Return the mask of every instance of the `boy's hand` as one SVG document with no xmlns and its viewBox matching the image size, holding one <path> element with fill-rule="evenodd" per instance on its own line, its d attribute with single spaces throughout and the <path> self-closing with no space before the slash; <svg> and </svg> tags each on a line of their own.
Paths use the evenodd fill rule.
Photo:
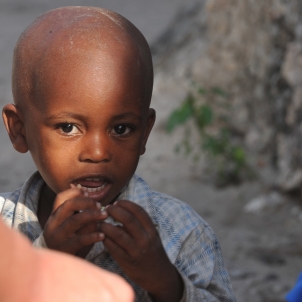
<svg viewBox="0 0 302 302">
<path fill-rule="evenodd" d="M 53 210 L 45 225 L 44 232 L 44 238 L 46 243 L 49 248 L 69 253 L 74 254 L 82 248 L 99 241 L 103 240 L 104 236 L 97 229 L 97 225 L 98 221 L 108 218 L 106 212 L 100 211 L 102 205 L 85 196 L 81 189 L 72 188 L 58 194 L 53 205 Z"/>
<path fill-rule="evenodd" d="M 107 213 L 113 218 L 124 226 L 115 226 L 102 222 L 99 227 L 105 236 L 104 243 L 110 253 L 128 276 L 135 282 L 150 293 L 154 301 L 167 301 L 171 302 L 176 301 L 180 302 L 183 292 L 183 283 L 179 274 L 168 258 L 162 244 L 158 233 L 150 218 L 143 208 L 127 200 L 122 200 L 115 203 L 114 205 L 107 208 Z"/>
</svg>

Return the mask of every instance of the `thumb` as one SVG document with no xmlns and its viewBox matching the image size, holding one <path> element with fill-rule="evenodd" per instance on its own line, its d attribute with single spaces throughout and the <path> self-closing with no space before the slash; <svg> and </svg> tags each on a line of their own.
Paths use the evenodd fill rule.
<svg viewBox="0 0 302 302">
<path fill-rule="evenodd" d="M 80 189 L 79 189 L 74 186 L 71 187 L 71 188 L 62 192 L 58 194 L 57 195 L 53 205 L 52 213 L 54 213 L 57 209 L 59 207 L 66 201 L 73 198 L 81 196 L 84 196 L 84 192 Z"/>
</svg>

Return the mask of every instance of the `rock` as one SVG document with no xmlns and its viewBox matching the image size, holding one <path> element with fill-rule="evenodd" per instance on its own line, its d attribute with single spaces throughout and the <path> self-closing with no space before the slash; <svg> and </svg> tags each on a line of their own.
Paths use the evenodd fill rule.
<svg viewBox="0 0 302 302">
<path fill-rule="evenodd" d="M 288 173 L 288 177 L 285 177 L 281 183 L 280 181 L 280 188 L 285 191 L 291 191 L 295 189 L 299 188 L 302 182 L 302 169 L 298 169 L 295 171 L 291 171 Z"/>
<path fill-rule="evenodd" d="M 152 48 L 156 64 L 164 78 L 180 90 L 187 91 L 188 83 L 195 82 L 203 88 L 219 87 L 228 93 L 230 110 L 229 122 L 234 133 L 241 133 L 241 143 L 253 157 L 265 153 L 278 170 L 281 179 L 279 183 L 284 191 L 296 189 L 302 186 L 302 179 L 299 175 L 302 168 L 302 31 L 302 2 L 298 0 L 254 0 L 196 0 L 192 5 L 183 8 L 167 30 Z M 179 104 L 181 100 L 176 98 L 175 103 Z M 166 80 L 161 85 L 168 85 Z"/>
<path fill-rule="evenodd" d="M 243 280 L 255 275 L 255 272 L 246 270 L 238 269 L 232 269 L 234 270 L 230 270 L 229 272 L 231 279 L 235 280 L 236 279 Z"/>
<path fill-rule="evenodd" d="M 279 192 L 273 191 L 267 194 L 258 196 L 259 197 L 254 198 L 250 201 L 244 206 L 244 212 L 249 213 L 255 213 L 263 211 L 264 209 L 271 208 L 278 206 L 284 202 L 284 200 L 282 196 Z"/>
</svg>

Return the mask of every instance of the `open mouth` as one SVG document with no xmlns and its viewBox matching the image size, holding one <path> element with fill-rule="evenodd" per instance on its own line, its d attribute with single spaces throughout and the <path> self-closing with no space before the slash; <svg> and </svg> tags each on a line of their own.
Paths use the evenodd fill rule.
<svg viewBox="0 0 302 302">
<path fill-rule="evenodd" d="M 99 199 L 100 198 L 105 197 L 102 195 L 106 195 L 106 193 L 109 189 L 109 181 L 105 179 L 102 177 L 88 177 L 86 178 L 82 178 L 77 180 L 73 183 L 77 188 L 83 190 L 81 191 L 86 192 L 88 193 L 90 197 Z"/>
<path fill-rule="evenodd" d="M 78 189 L 82 189 L 85 192 L 95 192 L 100 191 L 105 188 L 105 187 L 107 184 L 107 182 L 103 183 L 101 186 L 93 187 L 84 186 L 84 185 L 78 183 L 76 186 Z"/>
</svg>

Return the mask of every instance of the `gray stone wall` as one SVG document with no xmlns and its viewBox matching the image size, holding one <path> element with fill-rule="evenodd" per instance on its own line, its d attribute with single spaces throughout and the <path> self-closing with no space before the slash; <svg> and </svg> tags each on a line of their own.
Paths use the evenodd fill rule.
<svg viewBox="0 0 302 302">
<path fill-rule="evenodd" d="M 222 87 L 229 95 L 229 101 L 233 109 L 231 121 L 234 132 L 241 139 L 253 161 L 256 168 L 260 157 L 265 158 L 265 164 L 274 166 L 278 172 L 277 184 L 285 191 L 300 189 L 302 182 L 302 19 L 302 2 L 298 0 L 198 0 L 188 7 L 184 6 L 169 28 L 152 48 L 154 54 L 156 68 L 170 78 L 175 85 L 181 86 L 186 89 L 189 81 L 195 81 L 204 87 Z"/>
</svg>

